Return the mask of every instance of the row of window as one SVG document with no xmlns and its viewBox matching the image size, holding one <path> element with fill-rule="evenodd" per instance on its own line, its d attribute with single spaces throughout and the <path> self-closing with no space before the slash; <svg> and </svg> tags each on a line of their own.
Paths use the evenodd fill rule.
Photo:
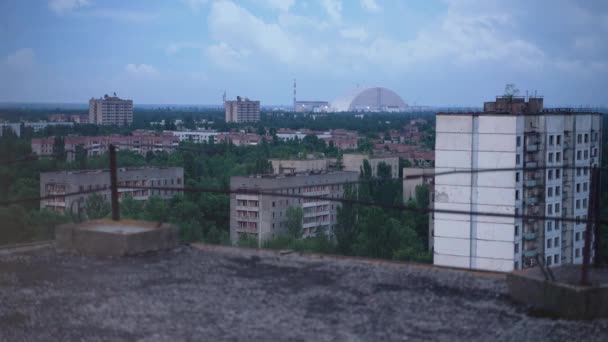
<svg viewBox="0 0 608 342">
<path fill-rule="evenodd" d="M 547 249 L 555 247 L 559 247 L 560 243 L 560 238 L 558 237 L 553 237 L 555 238 L 550 238 L 546 239 L 546 247 Z"/>
<path fill-rule="evenodd" d="M 588 199 L 584 198 L 585 199 L 577 199 L 575 202 L 575 208 L 577 209 L 581 209 L 581 203 L 582 205 L 582 209 L 586 209 L 588 204 Z"/>
<path fill-rule="evenodd" d="M 554 214 L 559 214 L 560 212 L 560 203 L 551 203 L 547 204 L 547 214 L 550 215 Z"/>
<path fill-rule="evenodd" d="M 560 263 L 560 254 L 556 254 L 554 255 L 550 255 L 546 256 L 546 265 L 548 266 L 552 266 L 550 265 L 554 264 L 556 265 Z"/>
</svg>

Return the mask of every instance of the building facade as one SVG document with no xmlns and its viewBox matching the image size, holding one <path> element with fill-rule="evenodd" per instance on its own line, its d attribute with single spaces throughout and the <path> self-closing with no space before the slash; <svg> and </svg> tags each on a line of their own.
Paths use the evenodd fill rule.
<svg viewBox="0 0 608 342">
<path fill-rule="evenodd" d="M 256 122 L 260 121 L 260 101 L 254 101 L 247 98 L 241 98 L 239 95 L 236 100 L 229 100 L 225 101 L 225 121 L 228 122 L 240 123 L 247 122 Z"/>
<path fill-rule="evenodd" d="M 434 254 L 434 264 L 447 266 L 498 271 L 507 271 L 535 266 L 537 254 L 548 266 L 582 262 L 583 234 L 586 224 L 560 221 L 561 217 L 586 219 L 589 193 L 590 173 L 588 168 L 600 165 L 602 126 L 601 114 L 560 109 L 543 109 L 543 98 L 500 98 L 495 102 L 486 103 L 482 113 L 437 113 L 435 173 L 448 171 L 504 168 L 512 170 L 485 172 L 466 172 L 435 176 L 433 207 L 437 209 L 506 214 L 514 217 L 503 217 L 435 212 L 430 229 Z M 547 220 L 532 218 L 520 219 L 517 215 L 553 217 L 557 220 Z"/>
<path fill-rule="evenodd" d="M 87 191 L 100 190 L 95 192 L 99 194 L 106 200 L 110 202 L 110 174 L 109 169 L 100 169 L 96 170 L 85 170 L 50 172 L 44 172 L 40 174 L 40 196 L 57 195 L 61 196 L 40 201 L 40 208 L 65 213 L 77 213 L 83 210 L 87 198 L 91 193 L 68 196 L 65 194 Z M 146 167 L 142 168 L 119 168 L 117 176 L 119 186 L 147 186 L 166 187 L 183 189 L 184 183 L 184 172 L 182 167 Z M 119 190 L 119 200 L 128 195 L 132 196 L 135 200 L 146 200 L 154 194 L 164 199 L 170 199 L 180 190 L 156 190 L 123 188 Z"/>
<path fill-rule="evenodd" d="M 304 237 L 315 236 L 319 234 L 332 235 L 337 219 L 338 202 L 331 202 L 329 198 L 341 198 L 343 191 L 343 186 L 338 183 L 357 181 L 359 173 L 353 172 L 340 172 L 294 174 L 289 176 L 283 175 L 241 176 L 231 178 L 231 191 L 242 190 L 246 191 L 275 192 L 279 194 L 290 194 L 315 197 L 310 199 L 302 198 L 286 197 L 270 194 L 230 194 L 230 233 L 232 242 L 236 243 L 242 235 L 257 239 L 258 243 L 271 239 L 286 231 L 287 227 L 287 211 L 289 207 L 301 207 L 303 211 L 303 220 L 302 225 Z M 326 200 L 317 197 L 328 198 Z"/>
<path fill-rule="evenodd" d="M 391 167 L 391 178 L 395 179 L 399 178 L 399 158 L 395 157 L 375 156 L 366 154 L 356 153 L 344 153 L 343 156 L 343 171 L 351 171 L 359 173 L 364 163 L 364 159 L 368 161 L 371 167 L 372 171 L 372 176 L 375 177 L 377 176 L 377 171 L 379 163 L 385 163 Z"/>
<path fill-rule="evenodd" d="M 315 159 L 271 159 L 269 160 L 272 164 L 274 174 L 291 174 L 307 172 L 325 172 L 336 166 L 336 158 L 317 158 Z"/>
<path fill-rule="evenodd" d="M 105 96 L 99 99 L 91 98 L 89 101 L 89 123 L 101 125 L 117 125 L 119 126 L 132 124 L 133 120 L 133 100 L 120 99 L 114 92 L 114 96 L 103 95 Z"/>
<path fill-rule="evenodd" d="M 221 134 L 213 130 L 207 131 L 165 131 L 165 133 L 178 137 L 179 141 L 191 142 L 196 143 L 209 143 L 214 140 L 216 136 Z"/>
<path fill-rule="evenodd" d="M 82 147 L 87 156 L 90 157 L 101 155 L 107 152 L 112 144 L 116 146 L 117 150 L 129 150 L 141 154 L 145 156 L 149 151 L 154 152 L 159 152 L 164 151 L 172 153 L 179 144 L 179 139 L 177 136 L 167 135 L 143 134 L 135 132 L 133 136 L 66 136 L 64 139 L 64 149 L 66 152 L 66 158 L 69 162 L 75 160 L 78 146 Z M 54 155 L 54 137 L 47 138 L 32 138 L 31 144 L 32 152 L 40 156 Z"/>
</svg>

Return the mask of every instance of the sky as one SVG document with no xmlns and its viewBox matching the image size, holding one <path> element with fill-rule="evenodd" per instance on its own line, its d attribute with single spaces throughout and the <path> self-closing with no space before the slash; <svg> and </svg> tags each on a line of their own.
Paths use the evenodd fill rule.
<svg viewBox="0 0 608 342">
<path fill-rule="evenodd" d="M 223 92 L 231 99 L 238 95 L 260 100 L 263 104 L 288 104 L 292 102 L 292 83 L 297 78 L 297 100 L 333 100 L 360 86 L 383 86 L 396 91 L 409 105 L 458 106 L 480 106 L 483 102 L 503 93 L 505 84 L 514 83 L 523 95 L 527 90 L 544 96 L 546 104 L 557 106 L 608 106 L 608 1 L 598 0 L 320 0 L 5 0 L 0 2 L 0 102 L 56 102 L 85 103 L 90 98 L 114 92 L 139 104 L 220 104 Z"/>
</svg>

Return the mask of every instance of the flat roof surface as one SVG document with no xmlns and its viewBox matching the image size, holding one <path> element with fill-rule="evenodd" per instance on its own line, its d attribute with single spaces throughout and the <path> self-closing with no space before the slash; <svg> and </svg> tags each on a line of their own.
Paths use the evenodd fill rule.
<svg viewBox="0 0 608 342">
<path fill-rule="evenodd" d="M 232 248 L 205 247 L 201 249 L 183 246 L 172 251 L 136 257 L 118 258 L 98 258 L 56 254 L 52 249 L 0 257 L 0 341 L 130 340 L 163 341 L 199 340 L 204 341 L 361 341 L 409 340 L 558 341 L 608 341 L 608 320 L 570 321 L 528 316 L 525 309 L 512 303 L 508 298 L 504 276 L 451 270 L 410 264 L 272 253 Z"/>
</svg>

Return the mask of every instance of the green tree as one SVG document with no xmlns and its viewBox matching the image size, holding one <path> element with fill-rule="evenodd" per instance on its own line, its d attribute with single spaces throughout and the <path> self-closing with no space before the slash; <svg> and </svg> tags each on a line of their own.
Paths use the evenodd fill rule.
<svg viewBox="0 0 608 342">
<path fill-rule="evenodd" d="M 53 149 L 53 153 L 56 160 L 63 161 L 67 160 L 66 159 L 66 154 L 64 140 L 62 137 L 56 136 L 54 139 Z"/>
<path fill-rule="evenodd" d="M 340 254 L 348 255 L 352 254 L 352 247 L 358 233 L 357 229 L 358 225 L 357 218 L 358 220 L 358 209 L 354 204 L 348 203 L 344 203 L 337 208 L 337 223 L 334 229 L 334 232 L 337 245 L 337 249 Z M 351 184 L 346 184 L 344 188 L 343 198 L 349 200 L 357 200 L 357 192 L 355 187 Z"/>
<path fill-rule="evenodd" d="M 303 209 L 300 207 L 292 206 L 287 209 L 286 215 L 287 217 L 287 231 L 290 236 L 296 239 L 302 237 L 303 213 Z"/>
<path fill-rule="evenodd" d="M 98 193 L 95 193 L 88 196 L 85 202 L 85 211 L 89 219 L 98 219 L 103 218 L 109 215 L 111 211 L 111 207 L 109 203 Z"/>
<path fill-rule="evenodd" d="M 144 213 L 143 217 L 147 220 L 161 223 L 168 221 L 168 210 L 167 203 L 163 199 L 156 195 L 153 195 L 149 197 L 144 206 Z"/>
<path fill-rule="evenodd" d="M 511 83 L 505 85 L 504 96 L 510 99 L 511 99 L 519 94 L 520 90 L 516 88 L 515 84 Z"/>
<path fill-rule="evenodd" d="M 120 210 L 121 218 L 125 218 L 137 220 L 141 218 L 143 211 L 143 206 L 141 201 L 137 201 L 130 195 L 126 195 L 120 203 Z"/>
<path fill-rule="evenodd" d="M 83 145 L 79 144 L 75 146 L 74 156 L 75 162 L 78 168 L 81 169 L 86 169 L 87 165 L 87 151 L 85 150 Z"/>
</svg>

